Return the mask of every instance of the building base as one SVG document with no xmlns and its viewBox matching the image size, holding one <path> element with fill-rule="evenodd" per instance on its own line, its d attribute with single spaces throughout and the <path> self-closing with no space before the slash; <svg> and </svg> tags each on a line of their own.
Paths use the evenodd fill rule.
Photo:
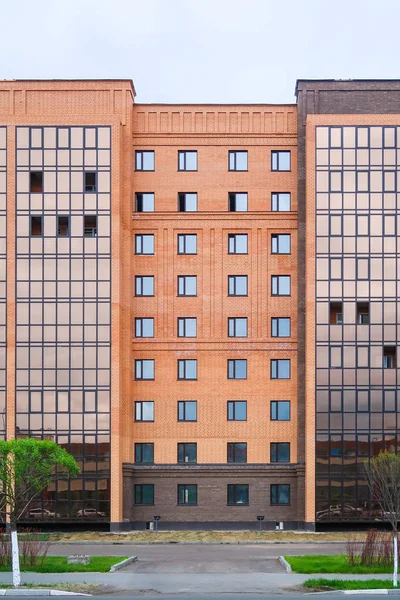
<svg viewBox="0 0 400 600">
<path fill-rule="evenodd" d="M 176 521 L 164 522 L 158 521 L 158 531 L 244 531 L 260 531 L 259 521 L 233 521 L 214 522 L 212 521 L 206 522 L 180 522 Z M 133 522 L 113 523 L 110 524 L 110 531 L 114 532 L 139 531 L 152 529 L 155 530 L 155 521 L 131 521 Z M 307 529 L 305 522 L 293 521 L 278 522 L 272 521 L 263 521 L 262 526 L 262 531 L 272 531 L 279 530 L 283 531 L 296 530 L 303 530 Z"/>
</svg>

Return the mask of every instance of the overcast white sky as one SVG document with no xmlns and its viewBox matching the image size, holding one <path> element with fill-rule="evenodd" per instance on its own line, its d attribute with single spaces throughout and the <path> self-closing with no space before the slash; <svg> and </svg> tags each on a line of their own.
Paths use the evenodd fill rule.
<svg viewBox="0 0 400 600">
<path fill-rule="evenodd" d="M 1 0 L 2 30 L 0 41 L 0 78 L 8 79 L 71 78 L 128 78 L 134 81 L 138 102 L 185 103 L 293 103 L 296 78 L 400 78 L 400 49 L 399 42 L 400 4 L 398 0 Z"/>
</svg>

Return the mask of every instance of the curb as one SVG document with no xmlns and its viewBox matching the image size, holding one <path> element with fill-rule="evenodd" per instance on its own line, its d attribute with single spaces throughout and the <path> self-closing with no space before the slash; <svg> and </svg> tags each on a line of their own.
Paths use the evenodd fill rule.
<svg viewBox="0 0 400 600">
<path fill-rule="evenodd" d="M 64 596 L 84 596 L 89 597 L 92 595 L 83 593 L 58 590 L 49 589 L 41 588 L 36 589 L 30 588 L 17 588 L 13 589 L 0 589 L 0 596 Z"/>
<path fill-rule="evenodd" d="M 206 542 L 198 541 L 189 542 L 185 541 L 162 541 L 160 542 L 156 541 L 152 542 L 142 541 L 86 541 L 78 542 L 74 541 L 68 542 L 69 541 L 50 542 L 50 546 L 63 545 L 98 545 L 96 544 L 106 545 L 169 545 L 173 544 L 178 545 L 280 545 L 291 544 L 295 545 L 320 544 L 346 544 L 346 541 L 314 541 L 310 540 L 310 541 L 241 541 L 234 542 L 224 541 L 217 542 L 219 541 Z"/>
<path fill-rule="evenodd" d="M 109 571 L 111 573 L 117 571 L 130 564 L 137 561 L 138 560 L 137 556 L 132 556 L 112 566 L 111 567 Z"/>
<path fill-rule="evenodd" d="M 291 566 L 284 556 L 279 556 L 278 559 L 279 563 L 283 566 L 287 574 L 288 573 L 292 573 L 292 569 Z"/>
</svg>

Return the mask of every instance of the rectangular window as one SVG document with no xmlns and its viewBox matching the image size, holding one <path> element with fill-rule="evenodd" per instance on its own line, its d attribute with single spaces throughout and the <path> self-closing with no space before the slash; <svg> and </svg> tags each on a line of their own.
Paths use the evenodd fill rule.
<svg viewBox="0 0 400 600">
<path fill-rule="evenodd" d="M 248 254 L 248 234 L 228 234 L 228 254 Z"/>
<path fill-rule="evenodd" d="M 33 236 L 42 236 L 43 234 L 42 221 L 42 217 L 40 216 L 31 216 L 30 219 L 30 235 Z"/>
<path fill-rule="evenodd" d="M 290 463 L 290 443 L 285 443 L 280 442 L 278 443 L 270 443 L 270 462 L 281 462 Z"/>
<path fill-rule="evenodd" d="M 271 210 L 274 212 L 289 212 L 291 209 L 291 193 L 272 193 L 271 200 Z"/>
<path fill-rule="evenodd" d="M 68 237 L 69 235 L 69 216 L 58 216 L 57 219 L 57 233 L 58 237 Z"/>
<path fill-rule="evenodd" d="M 356 261 L 356 278 L 359 280 L 368 280 L 369 278 L 369 259 L 367 258 L 357 258 Z"/>
<path fill-rule="evenodd" d="M 137 150 L 135 154 L 135 171 L 154 171 L 155 165 L 155 161 L 154 159 L 155 155 L 154 151 L 149 151 Z"/>
<path fill-rule="evenodd" d="M 288 275 L 271 275 L 271 296 L 291 296 L 291 277 Z"/>
<path fill-rule="evenodd" d="M 370 322 L 369 306 L 369 302 L 357 302 L 357 324 L 369 324 Z"/>
<path fill-rule="evenodd" d="M 197 193 L 178 193 L 178 212 L 197 212 Z"/>
<path fill-rule="evenodd" d="M 32 413 L 41 413 L 43 410 L 43 395 L 41 391 L 31 391 L 29 395 L 29 401 L 30 399 L 29 407 L 29 411 Z"/>
<path fill-rule="evenodd" d="M 231 212 L 246 212 L 248 209 L 248 194 L 243 192 L 239 193 L 229 193 L 228 198 L 228 210 Z"/>
<path fill-rule="evenodd" d="M 154 276 L 135 276 L 135 296 L 154 296 Z"/>
<path fill-rule="evenodd" d="M 95 215 L 84 215 L 84 237 L 96 237 L 97 235 L 97 216 Z"/>
<path fill-rule="evenodd" d="M 135 336 L 138 338 L 148 338 L 146 337 L 153 338 L 154 336 L 154 318 L 135 318 Z"/>
<path fill-rule="evenodd" d="M 247 337 L 247 318 L 228 318 L 228 337 Z"/>
<path fill-rule="evenodd" d="M 291 333 L 290 318 L 271 318 L 271 337 L 290 337 Z"/>
<path fill-rule="evenodd" d="M 247 282 L 248 284 L 248 279 L 247 275 L 232 275 L 228 277 L 228 296 L 248 296 L 248 287 Z"/>
<path fill-rule="evenodd" d="M 154 380 L 155 376 L 155 363 L 154 359 L 142 359 L 138 360 L 135 360 L 135 380 Z"/>
<path fill-rule="evenodd" d="M 343 307 L 342 302 L 331 302 L 329 308 L 330 313 L 329 316 L 329 323 L 332 324 L 343 324 Z"/>
<path fill-rule="evenodd" d="M 248 171 L 248 151 L 229 151 L 228 156 L 229 171 Z"/>
<path fill-rule="evenodd" d="M 135 253 L 138 255 L 154 255 L 154 234 L 135 234 Z"/>
<path fill-rule="evenodd" d="M 154 464 L 154 443 L 135 443 L 135 463 L 143 463 Z"/>
<path fill-rule="evenodd" d="M 182 254 L 197 255 L 197 234 L 178 234 L 178 254 Z"/>
<path fill-rule="evenodd" d="M 197 296 L 197 276 L 178 276 L 178 296 Z"/>
<path fill-rule="evenodd" d="M 383 368 L 386 369 L 395 369 L 397 365 L 396 364 L 396 347 L 394 346 L 384 346 L 383 353 Z"/>
<path fill-rule="evenodd" d="M 247 421 L 247 401 L 228 401 L 227 406 L 227 415 L 228 421 Z"/>
<path fill-rule="evenodd" d="M 271 151 L 271 167 L 272 171 L 291 171 L 291 156 L 290 151 Z"/>
<path fill-rule="evenodd" d="M 96 192 L 97 188 L 97 176 L 96 172 L 84 172 L 84 188 L 85 192 Z"/>
<path fill-rule="evenodd" d="M 193 422 L 197 421 L 197 401 L 178 401 L 178 421 L 186 421 Z"/>
<path fill-rule="evenodd" d="M 136 212 L 154 212 L 155 208 L 155 193 L 136 193 Z"/>
<path fill-rule="evenodd" d="M 197 171 L 197 151 L 180 150 L 178 153 L 178 171 Z"/>
<path fill-rule="evenodd" d="M 178 484 L 177 488 L 178 496 L 178 505 L 197 505 L 197 485 L 193 484 Z"/>
<path fill-rule="evenodd" d="M 227 463 L 247 463 L 247 443 L 227 443 Z"/>
<path fill-rule="evenodd" d="M 97 410 L 96 393 L 96 391 L 89 390 L 85 390 L 84 393 L 84 409 L 83 407 L 84 412 L 88 413 L 89 412 L 96 412 Z"/>
<path fill-rule="evenodd" d="M 228 379 L 247 379 L 247 359 L 228 359 Z"/>
<path fill-rule="evenodd" d="M 291 250 L 291 245 L 290 234 L 273 234 L 271 237 L 271 254 L 290 254 Z"/>
<path fill-rule="evenodd" d="M 137 485 L 136 483 L 135 488 L 135 505 L 154 505 L 154 484 L 143 484 Z"/>
<path fill-rule="evenodd" d="M 136 401 L 135 404 L 135 421 L 152 422 L 154 421 L 154 401 Z"/>
<path fill-rule="evenodd" d="M 227 489 L 227 505 L 249 505 L 249 485 L 245 484 L 228 484 Z"/>
<path fill-rule="evenodd" d="M 281 421 L 290 421 L 290 401 L 271 401 L 270 406 L 270 419 L 274 421 L 276 420 Z"/>
<path fill-rule="evenodd" d="M 330 352 L 330 368 L 342 368 L 342 355 L 343 347 L 341 346 L 332 346 L 329 348 Z"/>
<path fill-rule="evenodd" d="M 290 379 L 290 359 L 274 359 L 270 361 L 270 375 L 271 379 Z"/>
<path fill-rule="evenodd" d="M 178 380 L 197 380 L 197 360 L 193 359 L 179 359 L 178 362 Z"/>
<path fill-rule="evenodd" d="M 31 171 L 30 174 L 30 192 L 33 193 L 42 193 L 43 191 L 43 172 L 41 171 Z"/>
<path fill-rule="evenodd" d="M 197 318 L 178 318 L 178 337 L 196 337 L 197 333 Z"/>
<path fill-rule="evenodd" d="M 270 488 L 270 505 L 290 505 L 290 484 L 272 484 Z"/>
<path fill-rule="evenodd" d="M 369 359 L 370 349 L 368 345 L 363 346 L 359 345 L 361 346 L 356 346 L 356 364 L 357 368 L 369 368 Z"/>
<path fill-rule="evenodd" d="M 197 463 L 197 443 L 178 443 L 178 456 L 177 463 Z"/>
</svg>

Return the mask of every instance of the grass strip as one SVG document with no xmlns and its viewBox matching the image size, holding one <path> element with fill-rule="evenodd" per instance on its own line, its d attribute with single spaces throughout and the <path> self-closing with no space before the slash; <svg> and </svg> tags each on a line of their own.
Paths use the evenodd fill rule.
<svg viewBox="0 0 400 600">
<path fill-rule="evenodd" d="M 126 556 L 119 557 L 117 556 L 94 556 L 90 558 L 90 562 L 86 565 L 80 564 L 67 564 L 67 556 L 48 556 L 44 559 L 42 567 L 39 563 L 34 567 L 21 565 L 21 572 L 54 573 L 88 572 L 108 572 L 112 566 L 129 557 Z M 0 572 L 11 572 L 11 566 L 0 567 Z"/>
<path fill-rule="evenodd" d="M 345 574 L 368 574 L 391 573 L 394 568 L 380 565 L 366 566 L 351 566 L 348 562 L 347 555 L 309 555 L 305 556 L 284 556 L 292 568 L 293 572 L 304 574 L 326 574 L 330 573 Z"/>
<path fill-rule="evenodd" d="M 393 587 L 392 581 L 390 579 L 384 580 L 377 579 L 363 580 L 349 580 L 327 579 L 321 578 L 319 579 L 309 579 L 303 583 L 303 587 L 308 589 L 327 590 L 347 590 L 370 589 L 398 589 Z"/>
</svg>

